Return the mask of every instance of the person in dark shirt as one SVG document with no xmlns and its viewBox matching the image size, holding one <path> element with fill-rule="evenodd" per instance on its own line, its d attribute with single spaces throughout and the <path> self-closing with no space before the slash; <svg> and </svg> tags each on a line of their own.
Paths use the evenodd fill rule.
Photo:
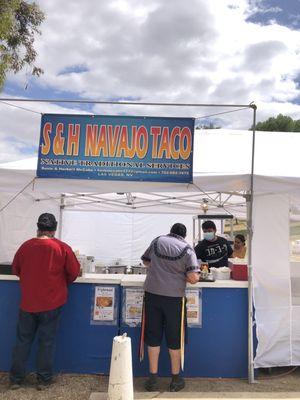
<svg viewBox="0 0 300 400">
<path fill-rule="evenodd" d="M 212 221 L 208 220 L 203 223 L 202 226 L 203 235 L 204 239 L 197 244 L 195 248 L 195 252 L 197 256 L 197 259 L 202 259 L 200 260 L 209 264 L 209 268 L 213 267 L 217 268 L 225 266 L 228 267 L 228 258 L 232 256 L 233 251 L 227 240 L 224 238 L 216 235 L 216 224 Z"/>
</svg>

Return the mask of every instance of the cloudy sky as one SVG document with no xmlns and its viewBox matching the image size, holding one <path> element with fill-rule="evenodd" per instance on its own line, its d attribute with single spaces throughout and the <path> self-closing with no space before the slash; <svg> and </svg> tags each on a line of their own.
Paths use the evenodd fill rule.
<svg viewBox="0 0 300 400">
<path fill-rule="evenodd" d="M 248 104 L 253 101 L 258 105 L 258 121 L 282 113 L 300 120 L 300 0 L 111 0 L 107 1 L 91 0 L 41 0 L 37 2 L 46 15 L 45 21 L 41 27 L 42 35 L 35 40 L 38 53 L 37 65 L 44 69 L 44 74 L 39 78 L 32 77 L 27 69 L 16 75 L 9 75 L 0 97 L 17 97 L 37 99 L 58 99 L 131 100 L 147 102 L 230 104 Z M 212 108 L 194 107 L 188 108 L 137 106 L 28 103 L 18 103 L 19 109 L 0 103 L 0 163 L 30 157 L 37 154 L 39 136 L 40 114 L 45 112 L 144 115 L 187 116 L 200 117 L 223 112 L 226 108 Z M 199 120 L 205 122 L 210 121 L 225 128 L 248 129 L 252 121 L 251 111 L 246 110 Z"/>
</svg>

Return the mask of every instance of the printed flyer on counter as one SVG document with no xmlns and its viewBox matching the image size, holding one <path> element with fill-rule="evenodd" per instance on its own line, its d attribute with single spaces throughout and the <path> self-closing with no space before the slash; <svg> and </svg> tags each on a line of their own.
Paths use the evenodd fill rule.
<svg viewBox="0 0 300 400">
<path fill-rule="evenodd" d="M 125 301 L 123 305 L 123 323 L 129 326 L 138 326 L 141 322 L 143 302 L 144 289 L 140 288 L 124 288 L 125 296 Z"/>
<path fill-rule="evenodd" d="M 138 326 L 141 322 L 144 290 L 141 288 L 123 288 L 123 292 L 122 317 L 123 324 L 129 326 Z M 202 293 L 201 289 L 186 289 L 187 320 L 188 326 L 192 328 L 201 328 L 202 324 Z"/>
<path fill-rule="evenodd" d="M 187 316 L 187 322 L 189 327 L 201 327 L 202 325 L 202 293 L 201 289 L 186 289 L 186 294 Z"/>
<path fill-rule="evenodd" d="M 114 321 L 115 296 L 115 287 L 110 287 L 96 286 L 95 289 L 94 307 L 93 314 L 93 321 Z"/>
</svg>

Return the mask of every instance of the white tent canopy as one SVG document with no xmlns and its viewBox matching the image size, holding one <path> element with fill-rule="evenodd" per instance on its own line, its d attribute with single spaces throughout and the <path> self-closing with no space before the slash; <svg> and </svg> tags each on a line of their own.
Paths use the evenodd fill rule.
<svg viewBox="0 0 300 400">
<path fill-rule="evenodd" d="M 252 131 L 219 129 L 203 130 L 196 129 L 194 137 L 194 163 L 193 165 L 195 177 L 205 175 L 214 175 L 218 174 L 225 175 L 241 175 L 250 173 L 251 161 Z M 300 136 L 298 132 L 269 132 L 257 131 L 256 136 L 255 159 L 255 174 L 259 175 L 299 177 L 299 154 Z M 0 164 L 0 168 L 35 170 L 37 165 L 37 158 L 30 158 L 28 159 Z"/>
<path fill-rule="evenodd" d="M 168 193 L 209 192 L 245 192 L 249 190 L 250 184 L 252 131 L 235 131 L 216 129 L 218 130 L 196 130 L 194 142 L 193 184 L 183 184 L 148 182 L 97 181 L 83 180 L 48 179 L 36 179 L 34 183 L 34 193 L 96 193 L 100 194 L 121 192 L 128 193 L 139 193 L 164 192 Z M 297 152 L 300 147 L 300 134 L 295 132 L 256 132 L 255 159 L 255 193 L 274 193 L 283 192 L 300 197 L 300 159 Z M 37 164 L 37 158 L 32 158 L 25 160 L 0 164 L 0 191 L 13 193 L 20 190 L 34 178 Z M 145 208 L 142 212 L 148 212 Z M 149 209 L 150 214 L 154 210 Z"/>
<path fill-rule="evenodd" d="M 203 213 L 202 208 L 203 203 L 208 203 L 209 211 L 216 213 L 230 212 L 236 216 L 246 216 L 245 194 L 250 190 L 252 132 L 220 130 L 195 130 L 193 184 L 188 184 L 52 179 L 35 179 L 36 158 L 0 165 L 0 219 L 0 253 L 10 259 L 18 245 L 32 235 L 37 217 L 41 212 L 53 212 L 64 223 L 62 238 L 76 247 L 81 244 L 86 255 L 92 249 L 100 254 L 117 249 L 133 261 L 154 236 L 164 232 L 174 219 L 187 224 L 191 229 L 191 215 Z M 255 149 L 254 204 L 253 266 L 254 272 L 254 298 L 257 315 L 256 321 L 259 343 L 255 366 L 300 365 L 300 321 L 298 326 L 295 316 L 298 312 L 297 306 L 291 306 L 291 279 L 288 259 L 289 209 L 298 214 L 300 209 L 300 160 L 298 153 L 300 146 L 300 133 L 257 132 Z M 91 218 L 85 211 L 94 211 Z M 64 210 L 61 216 L 61 204 Z"/>
</svg>

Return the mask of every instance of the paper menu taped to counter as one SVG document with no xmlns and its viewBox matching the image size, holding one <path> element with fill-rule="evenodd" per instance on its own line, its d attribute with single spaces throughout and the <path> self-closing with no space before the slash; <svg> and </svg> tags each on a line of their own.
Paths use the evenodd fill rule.
<svg viewBox="0 0 300 400">
<path fill-rule="evenodd" d="M 115 295 L 115 287 L 105 287 L 99 286 L 95 288 L 95 296 L 94 301 L 93 320 L 95 321 L 114 321 Z"/>
<path fill-rule="evenodd" d="M 123 325 L 134 327 L 141 325 L 144 290 L 138 287 L 123 287 L 122 315 L 122 321 Z M 187 288 L 186 293 L 187 322 L 189 327 L 196 327 L 200 328 L 202 324 L 202 290 L 198 288 Z"/>
<path fill-rule="evenodd" d="M 142 310 L 143 304 L 144 290 L 141 288 L 123 288 L 124 297 L 123 310 L 123 323 L 129 326 L 137 326 L 141 324 Z"/>
<path fill-rule="evenodd" d="M 187 322 L 189 327 L 201 327 L 202 325 L 202 290 L 197 288 L 193 289 L 188 288 L 187 290 L 186 288 L 186 298 L 187 318 Z"/>
</svg>

